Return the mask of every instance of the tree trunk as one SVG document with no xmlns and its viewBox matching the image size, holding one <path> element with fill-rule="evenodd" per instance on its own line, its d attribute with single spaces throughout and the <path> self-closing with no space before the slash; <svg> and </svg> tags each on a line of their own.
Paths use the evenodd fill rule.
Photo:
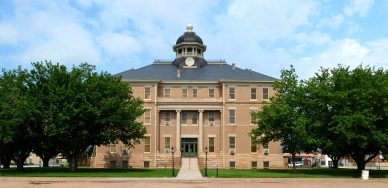
<svg viewBox="0 0 388 188">
<path fill-rule="evenodd" d="M 49 162 L 50 158 L 42 158 L 43 164 L 44 169 L 45 168 L 49 167 Z"/>
<path fill-rule="evenodd" d="M 69 168 L 70 172 L 76 172 L 78 169 L 78 156 L 69 155 L 67 158 L 69 164 Z"/>
<path fill-rule="evenodd" d="M 20 158 L 21 159 L 16 160 L 17 170 L 17 171 L 21 172 L 24 171 L 24 161 L 26 160 L 24 160 Z"/>
<path fill-rule="evenodd" d="M 339 165 L 338 166 L 339 160 L 338 158 L 334 158 L 336 159 L 332 159 L 333 167 L 333 168 L 337 169 Z"/>
<path fill-rule="evenodd" d="M 297 154 L 293 153 L 292 152 L 292 158 L 293 168 L 293 172 L 294 174 L 296 169 L 295 162 L 295 155 Z"/>
<path fill-rule="evenodd" d="M 3 169 L 9 169 L 10 167 L 11 159 L 6 155 L 1 156 L 1 159 L 2 157 L 1 162 L 2 166 L 3 164 Z"/>
</svg>

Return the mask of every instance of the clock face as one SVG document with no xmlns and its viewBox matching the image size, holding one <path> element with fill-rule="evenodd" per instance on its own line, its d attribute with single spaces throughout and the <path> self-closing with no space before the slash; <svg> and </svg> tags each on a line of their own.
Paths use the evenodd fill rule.
<svg viewBox="0 0 388 188">
<path fill-rule="evenodd" d="M 186 57 L 185 64 L 188 66 L 193 66 L 195 62 L 195 61 L 192 57 L 188 57 L 187 59 Z"/>
</svg>

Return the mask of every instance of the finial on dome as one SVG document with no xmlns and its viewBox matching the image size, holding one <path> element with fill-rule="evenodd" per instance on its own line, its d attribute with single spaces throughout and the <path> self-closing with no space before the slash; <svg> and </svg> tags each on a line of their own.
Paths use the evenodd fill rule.
<svg viewBox="0 0 388 188">
<path fill-rule="evenodd" d="M 190 24 L 189 24 L 186 26 L 187 32 L 192 32 L 193 30 L 193 26 Z"/>
</svg>

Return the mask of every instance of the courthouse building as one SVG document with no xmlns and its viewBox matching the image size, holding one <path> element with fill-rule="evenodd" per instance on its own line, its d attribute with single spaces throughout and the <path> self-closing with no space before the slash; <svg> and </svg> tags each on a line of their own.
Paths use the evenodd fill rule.
<svg viewBox="0 0 388 188">
<path fill-rule="evenodd" d="M 249 132 L 256 127 L 255 121 L 251 116 L 251 112 L 260 110 L 274 93 L 272 86 L 275 78 L 247 69 L 238 68 L 234 63 L 230 64 L 222 60 L 209 60 L 205 59 L 206 46 L 198 35 L 192 30 L 192 26 L 188 24 L 186 32 L 178 38 L 173 48 L 176 58 L 171 61 L 157 60 L 151 64 L 141 68 L 128 70 L 116 75 L 122 77 L 122 81 L 132 86 L 134 96 L 144 100 L 145 113 L 138 121 L 142 121 L 147 130 L 147 134 L 140 144 L 135 145 L 135 148 L 129 148 L 121 142 L 105 146 L 96 147 L 91 162 L 91 167 L 102 168 L 158 168 L 171 167 L 173 156 L 175 164 L 179 165 L 182 157 L 193 157 L 198 158 L 199 164 L 202 169 L 205 161 L 205 147 L 208 147 L 208 166 L 223 168 L 285 168 L 280 142 L 272 142 L 259 146 L 253 143 Z M 173 146 L 176 153 L 170 153 Z"/>
</svg>

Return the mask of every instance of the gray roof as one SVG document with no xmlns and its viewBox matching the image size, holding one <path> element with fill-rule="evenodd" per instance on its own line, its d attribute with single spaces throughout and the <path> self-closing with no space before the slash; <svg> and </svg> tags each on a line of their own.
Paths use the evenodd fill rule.
<svg viewBox="0 0 388 188">
<path fill-rule="evenodd" d="M 137 69 L 131 69 L 117 74 L 114 76 L 121 76 L 123 80 L 132 80 L 145 81 L 149 80 L 174 81 L 220 81 L 224 80 L 243 81 L 274 81 L 278 80 L 278 79 L 247 69 L 241 69 L 236 67 L 234 71 L 232 66 L 224 62 L 216 63 L 209 62 L 208 64 L 203 67 L 199 68 L 180 68 L 180 77 L 177 77 L 177 67 L 172 64 L 172 62 L 167 63 L 165 62 L 163 63 L 154 63 L 144 67 Z"/>
</svg>

